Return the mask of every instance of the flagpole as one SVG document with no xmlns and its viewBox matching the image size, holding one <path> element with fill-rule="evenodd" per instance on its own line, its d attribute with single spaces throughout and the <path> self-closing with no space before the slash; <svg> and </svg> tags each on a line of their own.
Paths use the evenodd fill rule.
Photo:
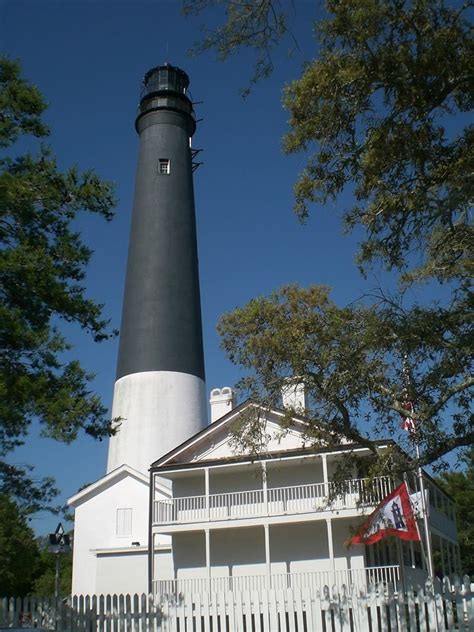
<svg viewBox="0 0 474 632">
<path fill-rule="evenodd" d="M 422 507 L 425 536 L 428 567 L 428 573 L 430 578 L 434 581 L 434 570 L 432 550 L 430 531 L 429 527 L 428 510 L 425 493 L 424 479 L 421 464 L 418 467 L 418 476 Z M 418 438 L 416 441 L 416 453 L 418 461 L 420 460 L 420 452 Z"/>
<path fill-rule="evenodd" d="M 406 582 L 404 565 L 404 561 L 401 542 L 399 538 L 396 539 L 397 549 L 397 554 L 399 563 L 400 573 L 400 581 L 403 594 L 406 592 Z"/>
<path fill-rule="evenodd" d="M 434 578 L 435 580 L 432 549 L 432 545 L 429 527 L 428 513 L 428 509 L 425 494 L 424 479 L 421 464 L 418 468 L 419 485 L 422 498 L 422 504 L 424 528 L 425 532 L 426 546 L 428 565 L 428 573 L 434 588 Z M 418 462 L 420 457 L 419 443 L 417 439 L 416 444 L 416 451 Z M 439 632 L 439 626 L 438 613 L 436 610 L 436 616 L 435 620 L 436 624 L 436 631 Z"/>
<path fill-rule="evenodd" d="M 408 363 L 408 356 L 405 352 L 402 356 L 402 361 L 405 384 L 405 395 L 407 401 L 405 405 L 410 407 L 411 414 L 409 418 L 411 421 L 411 428 L 407 427 L 405 428 L 414 434 L 416 454 L 418 465 L 417 475 L 419 482 L 419 490 L 421 494 L 421 500 L 426 546 L 428 569 L 428 574 L 432 581 L 434 581 L 434 570 L 432 550 L 428 516 L 428 509 L 425 494 L 424 478 L 420 462 L 420 444 L 418 430 L 414 415 L 414 405 L 412 397 L 413 391 L 412 381 Z"/>
</svg>

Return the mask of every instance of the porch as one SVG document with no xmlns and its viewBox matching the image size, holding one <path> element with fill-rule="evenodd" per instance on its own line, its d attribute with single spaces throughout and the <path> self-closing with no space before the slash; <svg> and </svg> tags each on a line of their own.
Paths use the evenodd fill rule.
<svg viewBox="0 0 474 632">
<path fill-rule="evenodd" d="M 326 511 L 356 510 L 360 507 L 376 506 L 394 487 L 391 477 L 380 477 L 375 479 L 361 478 L 344 481 L 344 493 L 338 494 L 334 483 L 328 482 L 278 487 L 267 486 L 264 478 L 262 488 L 230 492 L 177 497 L 153 501 L 153 526 L 159 527 L 167 525 L 222 521 L 249 518 L 263 518 L 277 516 L 287 516 Z"/>
<path fill-rule="evenodd" d="M 251 591 L 301 589 L 321 590 L 326 586 L 331 587 L 336 586 L 357 587 L 365 590 L 369 585 L 389 584 L 396 589 L 401 586 L 401 571 L 399 565 L 389 565 L 362 568 L 325 571 L 282 573 L 268 575 L 252 575 L 209 577 L 198 577 L 162 580 L 154 580 L 152 586 L 154 595 L 164 596 L 195 593 L 201 594 L 206 593 L 236 591 Z M 412 574 L 417 569 L 404 569 L 411 582 L 424 584 L 427 575 L 422 571 Z"/>
</svg>

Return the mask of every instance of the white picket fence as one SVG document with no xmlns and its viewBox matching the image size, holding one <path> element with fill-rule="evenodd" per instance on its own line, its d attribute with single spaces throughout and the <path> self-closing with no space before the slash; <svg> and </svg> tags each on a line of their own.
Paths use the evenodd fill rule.
<svg viewBox="0 0 474 632">
<path fill-rule="evenodd" d="M 468 576 L 462 580 L 444 581 L 442 590 L 436 593 L 429 582 L 423 587 L 412 588 L 405 593 L 394 591 L 384 583 L 367 590 L 323 587 L 320 591 L 309 588 L 259 591 L 239 591 L 181 594 L 156 597 L 144 595 L 109 595 L 78 597 L 61 600 L 32 598 L 20 599 L 0 599 L 0 628 L 28 627 L 69 632 L 447 632 L 474 632 L 474 604 L 472 588 Z"/>
</svg>

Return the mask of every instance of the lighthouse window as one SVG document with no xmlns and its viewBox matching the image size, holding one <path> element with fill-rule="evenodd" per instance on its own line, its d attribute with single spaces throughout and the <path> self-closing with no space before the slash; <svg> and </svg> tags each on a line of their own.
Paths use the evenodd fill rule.
<svg viewBox="0 0 474 632">
<path fill-rule="evenodd" d="M 162 158 L 164 159 L 159 159 L 158 164 L 158 173 L 162 175 L 166 175 L 170 173 L 170 159 L 166 159 Z"/>
<path fill-rule="evenodd" d="M 132 533 L 132 508 L 118 508 L 116 516 L 116 536 L 130 536 Z"/>
</svg>

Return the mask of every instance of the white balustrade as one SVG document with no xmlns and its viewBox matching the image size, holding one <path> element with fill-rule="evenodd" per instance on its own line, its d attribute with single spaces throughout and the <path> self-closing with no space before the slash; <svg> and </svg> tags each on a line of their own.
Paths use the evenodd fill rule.
<svg viewBox="0 0 474 632">
<path fill-rule="evenodd" d="M 392 565 L 388 566 L 374 567 L 368 567 L 366 570 L 368 582 L 375 584 L 379 584 L 381 583 L 388 584 L 397 585 L 400 580 L 400 567 L 397 565 Z M 426 581 L 426 575 L 425 578 Z"/>
<path fill-rule="evenodd" d="M 338 491 L 333 483 L 329 483 L 329 497 L 326 492 L 326 486 L 322 483 L 282 487 L 268 487 L 266 504 L 263 489 L 231 492 L 215 494 L 185 497 L 178 497 L 167 500 L 154 501 L 154 524 L 159 525 L 225 520 L 267 516 L 288 515 L 314 512 L 329 509 L 339 509 L 373 506 L 379 503 L 393 488 L 393 482 L 388 476 L 374 479 L 356 479 L 345 481 L 341 491 Z"/>
<path fill-rule="evenodd" d="M 192 496 L 190 497 L 178 497 L 167 500 L 154 502 L 154 519 L 156 524 L 167 524 L 179 522 L 199 522 L 206 519 L 206 496 Z"/>
<path fill-rule="evenodd" d="M 270 588 L 276 590 L 297 589 L 320 589 L 325 586 L 357 586 L 365 589 L 368 585 L 381 583 L 398 587 L 400 582 L 400 568 L 397 564 L 389 566 L 371 567 L 356 569 L 346 569 L 309 572 L 281 573 L 270 575 Z M 154 580 L 153 587 L 155 594 L 174 594 L 194 592 L 228 591 L 233 590 L 244 591 L 263 590 L 267 588 L 267 577 L 263 575 L 244 575 L 242 576 L 227 576 L 207 578 L 200 577 L 169 580 Z"/>
<path fill-rule="evenodd" d="M 275 515 L 301 513 L 310 512 L 323 509 L 326 503 L 325 487 L 324 483 L 274 488 L 268 488 L 268 510 L 270 515 Z"/>
<path fill-rule="evenodd" d="M 368 506 L 374 506 L 381 502 L 394 488 L 393 481 L 390 477 L 378 477 L 371 479 L 366 478 L 346 480 L 339 487 L 334 483 L 329 483 L 329 493 L 332 498 L 331 507 L 335 509 L 342 509 L 347 507 Z"/>
<path fill-rule="evenodd" d="M 223 520 L 231 518 L 242 518 L 259 516 L 263 515 L 264 501 L 263 494 L 263 490 L 251 490 L 216 494 L 209 495 L 210 509 L 209 515 L 211 520 Z"/>
</svg>

